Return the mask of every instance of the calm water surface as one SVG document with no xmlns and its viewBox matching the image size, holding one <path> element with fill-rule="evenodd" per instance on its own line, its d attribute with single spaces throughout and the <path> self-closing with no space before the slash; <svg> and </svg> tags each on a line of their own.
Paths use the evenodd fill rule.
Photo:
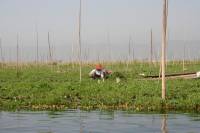
<svg viewBox="0 0 200 133">
<path fill-rule="evenodd" d="M 170 114 L 166 115 L 158 114 L 134 114 L 126 112 L 118 111 L 110 112 L 94 111 L 88 112 L 76 110 L 70 110 L 63 112 L 0 112 L 0 133 L 200 133 L 200 115 L 182 114 Z"/>
</svg>

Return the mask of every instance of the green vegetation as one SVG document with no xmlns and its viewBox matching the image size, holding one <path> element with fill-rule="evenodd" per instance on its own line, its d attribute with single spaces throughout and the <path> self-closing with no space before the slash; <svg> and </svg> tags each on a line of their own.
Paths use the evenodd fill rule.
<svg viewBox="0 0 200 133">
<path fill-rule="evenodd" d="M 196 79 L 175 79 L 167 81 L 167 100 L 163 101 L 161 98 L 161 81 L 157 80 L 150 80 L 144 79 L 138 74 L 143 73 L 146 75 L 158 75 L 159 71 L 159 64 L 152 64 L 137 62 L 133 62 L 128 65 L 125 63 L 115 62 L 117 63 L 104 63 L 104 65 L 107 69 L 111 69 L 114 73 L 104 82 L 90 79 L 88 76 L 89 71 L 93 68 L 94 64 L 83 64 L 83 79 L 81 83 L 79 81 L 79 69 L 78 64 L 73 65 L 71 64 L 57 64 L 49 65 L 45 64 L 35 65 L 31 64 L 21 65 L 18 76 L 16 74 L 16 68 L 11 64 L 7 64 L 1 65 L 0 74 L 0 110 L 61 110 L 68 108 L 79 108 L 88 110 L 93 109 L 119 109 L 123 110 L 146 111 L 191 111 L 200 112 L 200 80 Z M 167 68 L 167 73 L 173 73 L 182 72 L 182 66 L 181 62 L 169 62 Z M 200 70 L 200 63 L 196 62 L 186 62 L 187 72 L 192 72 Z M 116 83 L 115 79 L 118 75 L 122 78 L 120 83 Z"/>
</svg>

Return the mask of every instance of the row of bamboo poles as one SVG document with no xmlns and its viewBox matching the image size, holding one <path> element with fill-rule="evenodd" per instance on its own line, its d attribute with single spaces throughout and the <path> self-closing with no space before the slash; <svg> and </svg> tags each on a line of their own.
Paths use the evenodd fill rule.
<svg viewBox="0 0 200 133">
<path fill-rule="evenodd" d="M 163 0 L 163 17 L 162 26 L 163 24 L 162 29 L 162 50 L 161 54 L 162 54 L 161 62 L 162 62 L 161 64 L 162 68 L 161 66 L 162 76 L 162 99 L 165 99 L 166 97 L 166 81 L 165 77 L 166 57 L 167 38 L 167 30 L 168 22 L 167 24 L 168 20 L 168 0 Z M 79 44 L 79 57 L 80 73 L 80 83 L 82 79 L 82 66 L 81 51 L 82 53 L 81 48 L 81 14 L 82 4 L 82 0 L 80 0 L 80 4 L 79 17 L 79 38 L 78 36 Z M 152 45 L 152 30 L 151 33 L 151 63 L 152 61 L 152 52 L 153 54 Z M 130 40 L 129 43 L 129 59 L 130 57 L 130 48 L 131 50 L 130 45 Z"/>
<path fill-rule="evenodd" d="M 79 51 L 80 55 L 78 55 L 79 60 L 87 60 L 89 55 L 89 50 L 84 50 L 85 52 L 83 53 L 81 49 L 81 16 L 81 0 L 80 0 L 80 4 L 79 21 L 80 22 L 79 25 L 80 29 L 79 36 L 79 47 L 80 47 Z M 133 61 L 134 59 L 135 53 L 133 45 L 133 40 L 131 36 L 129 38 L 128 51 L 127 62 Z M 150 34 L 151 39 L 150 46 L 150 59 L 149 59 L 151 63 L 158 60 L 155 56 L 154 58 L 155 54 L 153 48 L 153 33 L 152 28 Z M 50 40 L 50 34 L 48 31 L 48 56 L 49 62 L 52 62 L 53 60 L 53 47 Z M 36 61 L 38 64 L 39 60 L 39 56 L 38 37 L 38 33 L 37 24 L 35 29 L 36 39 Z M 108 32 L 108 40 L 109 58 L 110 62 L 112 59 L 110 38 Z M 0 37 L 0 49 L 1 55 L 0 53 L 1 58 L 1 62 L 4 62 L 5 60 L 4 55 L 3 57 L 3 53 L 1 39 Z M 182 62 L 183 60 L 183 70 L 185 70 L 185 45 L 184 48 L 184 55 Z M 74 50 L 74 45 L 72 45 L 72 55 L 71 59 L 73 62 L 74 57 L 73 57 L 75 53 Z M 101 55 L 102 54 L 98 53 L 97 61 L 103 60 L 102 58 L 101 60 Z M 131 58 L 132 55 L 132 60 Z"/>
<path fill-rule="evenodd" d="M 162 48 L 161 52 L 162 54 L 161 58 L 162 84 L 162 99 L 165 99 L 166 95 L 166 81 L 165 77 L 166 63 L 166 49 L 168 41 L 167 40 L 167 36 L 168 30 L 167 32 L 168 22 L 167 24 L 168 18 L 168 0 L 163 0 L 163 8 L 162 27 Z M 81 32 L 82 24 L 81 26 L 82 14 L 82 0 L 80 0 L 78 26 L 78 53 L 79 65 L 80 83 L 82 80 L 82 39 Z M 129 37 L 128 52 L 127 64 L 127 68 L 128 68 L 129 62 L 131 60 L 131 56 L 133 60 L 134 58 L 134 54 L 135 54 L 133 45 L 133 41 L 131 37 Z M 48 45 L 49 57 L 49 61 L 52 62 L 53 60 L 53 50 L 52 45 L 50 39 L 50 34 L 48 31 Z M 39 59 L 39 50 L 38 33 L 37 24 L 35 29 L 36 37 L 36 62 L 38 65 Z M 150 43 L 150 62 L 153 63 L 153 32 L 151 28 L 150 35 L 151 40 Z M 19 62 L 19 34 L 17 34 L 17 66 L 16 64 L 17 70 L 17 74 L 18 76 Z M 0 50 L 1 54 L 0 54 L 2 63 L 5 60 L 3 56 L 2 43 L 1 37 L 0 39 Z M 108 33 L 109 56 L 109 59 L 112 60 L 111 53 L 111 47 L 109 35 Z M 183 71 L 185 68 L 185 61 L 183 58 Z M 72 44 L 72 55 L 74 55 L 74 47 Z M 184 47 L 184 59 L 185 57 L 185 45 Z M 87 54 L 84 55 L 87 56 Z"/>
</svg>

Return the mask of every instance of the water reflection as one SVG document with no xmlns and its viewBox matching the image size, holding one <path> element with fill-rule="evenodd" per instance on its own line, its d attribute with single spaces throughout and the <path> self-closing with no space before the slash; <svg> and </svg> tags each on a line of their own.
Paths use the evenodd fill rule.
<svg viewBox="0 0 200 133">
<path fill-rule="evenodd" d="M 167 115 L 165 113 L 163 116 L 162 114 L 162 118 L 161 129 L 161 133 L 168 133 L 167 124 Z"/>
<path fill-rule="evenodd" d="M 84 127 L 83 122 L 84 124 L 83 119 L 80 109 L 79 111 L 78 109 L 78 111 L 80 115 L 79 114 L 80 118 L 80 133 L 83 133 L 83 129 Z"/>
<path fill-rule="evenodd" d="M 174 132 L 199 133 L 200 121 L 196 121 L 193 119 L 199 119 L 199 116 L 192 116 L 184 114 L 169 114 L 165 115 L 155 114 L 139 114 L 129 113 L 121 111 L 113 111 L 109 112 L 99 111 L 93 111 L 89 112 L 78 110 L 71 110 L 64 112 L 0 112 L 0 133 L 44 133 L 67 133 L 65 132 L 74 133 L 108 133 L 106 132 L 113 133 L 130 133 L 134 132 L 143 133 L 156 133 L 160 132 L 163 133 Z"/>
<path fill-rule="evenodd" d="M 114 111 L 100 111 L 99 114 L 99 119 L 102 120 L 114 120 L 115 114 L 114 116 Z"/>
</svg>

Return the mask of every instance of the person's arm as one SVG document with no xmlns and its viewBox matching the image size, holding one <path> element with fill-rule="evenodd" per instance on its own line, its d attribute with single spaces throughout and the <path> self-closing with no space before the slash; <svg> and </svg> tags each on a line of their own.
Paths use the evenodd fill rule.
<svg viewBox="0 0 200 133">
<path fill-rule="evenodd" d="M 95 69 L 93 69 L 89 74 L 90 78 L 91 77 L 94 75 L 95 71 Z"/>
<path fill-rule="evenodd" d="M 102 71 L 101 76 L 101 78 L 104 79 L 104 73 Z"/>
</svg>

